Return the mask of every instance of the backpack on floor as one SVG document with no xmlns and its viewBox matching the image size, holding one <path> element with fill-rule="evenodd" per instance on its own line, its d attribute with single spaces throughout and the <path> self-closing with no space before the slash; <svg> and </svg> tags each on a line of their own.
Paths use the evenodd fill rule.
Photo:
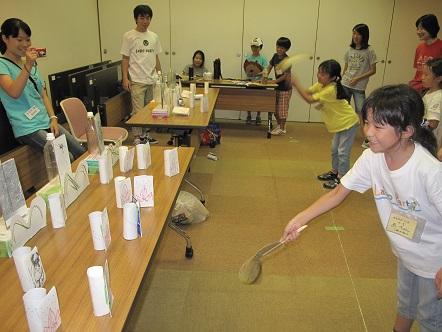
<svg viewBox="0 0 442 332">
<path fill-rule="evenodd" d="M 216 146 L 218 144 L 220 144 L 221 138 L 221 129 L 218 123 L 210 123 L 205 129 L 200 132 L 200 135 L 201 145 L 207 145 L 211 147 L 212 148 Z"/>
</svg>

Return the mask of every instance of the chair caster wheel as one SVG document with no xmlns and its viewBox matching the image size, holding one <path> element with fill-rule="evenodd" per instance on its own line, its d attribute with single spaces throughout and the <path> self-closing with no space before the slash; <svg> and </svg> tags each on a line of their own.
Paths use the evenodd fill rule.
<svg viewBox="0 0 442 332">
<path fill-rule="evenodd" d="M 167 145 L 171 145 L 169 146 L 173 145 L 173 141 L 171 140 L 170 139 L 167 143 Z"/>
<path fill-rule="evenodd" d="M 271 134 L 269 131 L 267 134 L 267 139 L 270 139 L 271 138 Z"/>
<path fill-rule="evenodd" d="M 193 256 L 193 248 L 191 247 L 186 247 L 185 253 L 185 257 L 189 259 L 191 259 Z"/>
</svg>

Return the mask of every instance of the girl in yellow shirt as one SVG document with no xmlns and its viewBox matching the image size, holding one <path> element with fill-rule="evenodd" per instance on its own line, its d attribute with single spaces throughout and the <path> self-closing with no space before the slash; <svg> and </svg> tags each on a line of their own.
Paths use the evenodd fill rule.
<svg viewBox="0 0 442 332">
<path fill-rule="evenodd" d="M 328 60 L 321 63 L 318 68 L 317 76 L 318 82 L 306 90 L 301 86 L 297 78 L 292 75 L 292 84 L 304 100 L 308 103 L 317 105 L 315 108 L 321 112 L 322 117 L 327 129 L 330 133 L 334 133 L 331 152 L 332 162 L 332 168 L 330 171 L 320 175 L 317 178 L 322 181 L 328 181 L 323 184 L 324 188 L 333 189 L 340 183 L 340 178 L 346 174 L 350 167 L 350 154 L 359 120 L 357 115 L 346 99 L 347 97 L 341 83 L 341 68 L 339 64 L 336 60 Z"/>
</svg>

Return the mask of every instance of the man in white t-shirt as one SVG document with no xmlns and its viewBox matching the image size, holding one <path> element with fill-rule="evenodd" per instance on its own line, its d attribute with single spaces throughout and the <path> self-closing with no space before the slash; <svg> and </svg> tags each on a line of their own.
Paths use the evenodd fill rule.
<svg viewBox="0 0 442 332">
<path fill-rule="evenodd" d="M 158 55 L 163 51 L 157 34 L 148 30 L 153 14 L 152 9 L 146 5 L 139 5 L 134 8 L 134 17 L 136 24 L 136 28 L 129 31 L 124 34 L 120 53 L 122 54 L 122 82 L 123 88 L 131 93 L 132 109 L 132 115 L 139 111 L 153 99 L 153 88 L 155 81 L 154 77 L 157 71 L 161 71 L 161 65 Z M 141 128 L 133 128 L 133 132 L 136 141 L 139 138 L 141 142 L 148 140 L 150 144 L 155 144 L 159 141 L 147 136 L 147 131 L 143 133 Z"/>
</svg>

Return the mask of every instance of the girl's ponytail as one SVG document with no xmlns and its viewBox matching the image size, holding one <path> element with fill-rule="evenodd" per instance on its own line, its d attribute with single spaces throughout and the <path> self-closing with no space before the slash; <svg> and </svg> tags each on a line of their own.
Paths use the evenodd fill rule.
<svg viewBox="0 0 442 332">
<path fill-rule="evenodd" d="M 337 99 L 347 99 L 348 101 L 348 97 L 341 83 L 342 79 L 340 72 L 337 76 L 336 74 L 336 80 L 335 78 L 337 93 Z"/>
<path fill-rule="evenodd" d="M 415 133 L 412 138 L 415 141 L 419 143 L 430 152 L 433 156 L 437 157 L 437 141 L 432 131 L 425 126 L 418 126 Z"/>
<path fill-rule="evenodd" d="M 330 60 L 323 61 L 319 66 L 319 70 L 320 69 L 325 72 L 331 77 L 335 77 L 336 88 L 337 92 L 337 99 L 347 99 L 348 101 L 348 97 L 345 92 L 341 82 L 342 79 L 341 74 L 341 67 L 339 63 L 335 60 L 334 59 L 330 59 Z"/>
<path fill-rule="evenodd" d="M 4 34 L 2 30 L 0 30 L 0 53 L 3 54 L 6 52 L 6 45 L 2 38 Z"/>
</svg>

